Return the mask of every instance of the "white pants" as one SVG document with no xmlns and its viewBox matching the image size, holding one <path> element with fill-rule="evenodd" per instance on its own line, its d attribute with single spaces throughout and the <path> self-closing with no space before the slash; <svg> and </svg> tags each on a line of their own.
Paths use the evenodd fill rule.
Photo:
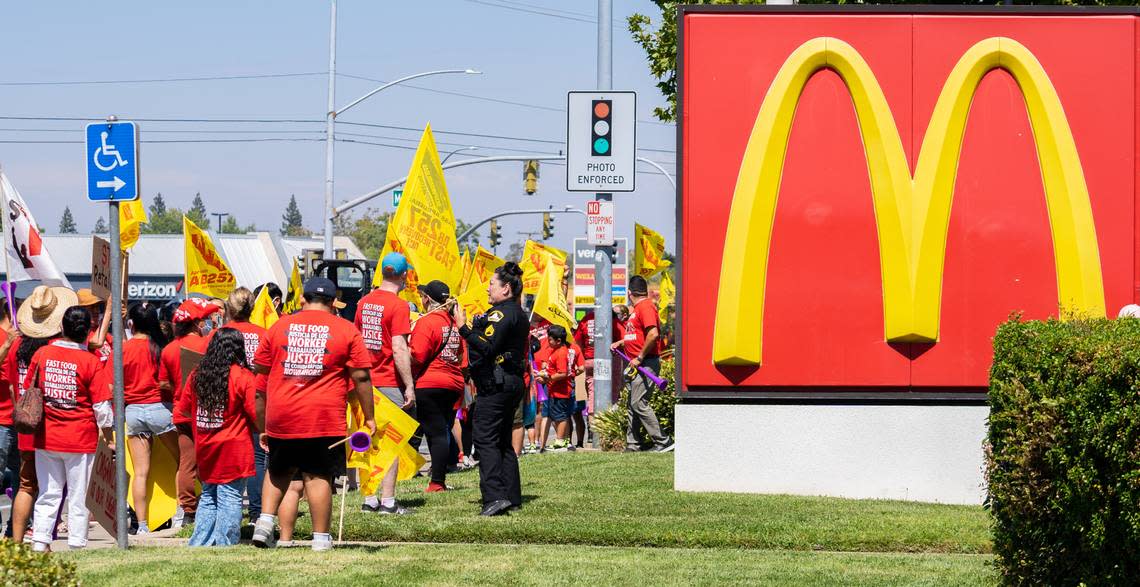
<svg viewBox="0 0 1140 587">
<path fill-rule="evenodd" d="M 36 543 L 50 544 L 65 485 L 68 489 L 68 545 L 74 548 L 84 547 L 87 543 L 89 514 L 86 504 L 86 496 L 95 454 L 67 453 L 36 449 L 35 462 L 36 472 L 40 491 L 34 507 L 33 538 Z"/>
</svg>

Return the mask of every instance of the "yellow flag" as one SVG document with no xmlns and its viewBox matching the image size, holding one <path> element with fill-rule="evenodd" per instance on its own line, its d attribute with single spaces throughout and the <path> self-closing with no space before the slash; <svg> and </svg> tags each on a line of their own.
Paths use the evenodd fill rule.
<svg viewBox="0 0 1140 587">
<path fill-rule="evenodd" d="M 230 269 L 218 253 L 209 235 L 184 216 L 183 223 L 185 250 L 185 281 L 188 293 L 200 293 L 211 297 L 224 298 L 236 287 L 236 281 Z"/>
<path fill-rule="evenodd" d="M 534 313 L 547 319 L 553 324 L 563 326 L 568 332 L 574 329 L 574 318 L 568 307 L 565 291 L 562 286 L 566 265 L 564 260 L 557 257 L 548 252 L 543 252 L 546 258 L 544 264 L 545 268 L 534 303 Z"/>
<path fill-rule="evenodd" d="M 466 291 L 472 265 L 472 256 L 469 248 L 464 247 L 461 257 L 462 275 L 459 287 L 457 291 L 462 292 Z"/>
<path fill-rule="evenodd" d="M 675 286 L 668 271 L 664 271 L 661 278 L 659 294 L 658 311 L 659 317 L 663 322 L 667 319 L 668 311 L 668 307 L 674 303 L 676 292 Z"/>
<path fill-rule="evenodd" d="M 303 287 L 298 262 L 294 259 L 286 296 L 286 300 L 283 304 L 282 313 L 288 315 L 300 309 L 303 303 Z"/>
<path fill-rule="evenodd" d="M 465 293 L 469 290 L 480 290 L 485 294 L 491 277 L 496 269 L 504 265 L 506 261 L 498 257 L 492 252 L 485 249 L 479 245 L 472 259 L 471 273 L 463 290 Z"/>
<path fill-rule="evenodd" d="M 254 324 L 263 328 L 268 329 L 277 322 L 279 318 L 268 292 L 268 288 L 262 287 L 255 301 L 249 321 Z"/>
<path fill-rule="evenodd" d="M 664 259 L 665 246 L 665 240 L 663 236 L 649 228 L 635 223 L 635 253 L 633 274 L 648 278 L 669 266 L 670 262 Z"/>
<path fill-rule="evenodd" d="M 455 230 L 456 224 L 439 158 L 429 124 L 425 129 L 414 157 L 397 211 L 389 223 L 389 232 L 382 255 L 395 250 L 394 243 L 400 247 L 414 270 L 417 284 L 440 279 L 453 291 L 458 291 L 463 276 Z M 418 294 L 412 299 L 418 304 Z"/>
<path fill-rule="evenodd" d="M 129 250 L 137 243 L 140 233 L 140 224 L 149 222 L 140 196 L 139 199 L 122 202 L 119 206 L 121 250 Z"/>
<path fill-rule="evenodd" d="M 524 294 L 536 294 L 539 290 L 546 267 L 546 259 L 551 258 L 559 259 L 565 264 L 568 257 L 568 253 L 557 248 L 530 240 L 526 240 L 524 248 L 524 252 L 519 264 L 524 273 L 522 279 Z M 543 254 L 550 253 L 550 255 Z"/>
<path fill-rule="evenodd" d="M 408 454 L 416 452 L 407 444 L 420 424 L 375 388 L 373 392 L 374 416 L 377 426 L 377 433 L 373 437 L 372 447 L 366 452 L 354 452 L 346 445 L 346 452 L 348 459 L 348 466 L 359 469 L 362 495 L 374 495 L 382 479 L 393 461 L 399 458 L 397 480 L 411 479 L 426 461 L 421 456 Z M 363 413 L 354 401 L 350 406 L 348 429 L 357 431 L 363 429 Z"/>
</svg>

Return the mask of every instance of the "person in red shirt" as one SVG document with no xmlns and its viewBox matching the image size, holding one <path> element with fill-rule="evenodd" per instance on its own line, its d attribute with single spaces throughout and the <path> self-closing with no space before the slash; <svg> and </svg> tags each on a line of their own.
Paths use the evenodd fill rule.
<svg viewBox="0 0 1140 587">
<path fill-rule="evenodd" d="M 595 315 L 594 310 L 588 310 L 582 320 L 578 324 L 574 332 L 574 341 L 582 351 L 584 363 L 586 388 L 587 392 L 586 409 L 588 415 L 593 416 L 595 404 L 594 399 L 594 369 L 595 349 L 594 345 L 595 331 Z M 614 309 L 614 314 L 611 320 L 612 331 L 611 344 L 623 340 L 624 334 L 624 320 L 628 318 L 628 309 L 621 305 L 616 305 Z M 618 372 L 615 368 L 610 372 Z"/>
<path fill-rule="evenodd" d="M 641 451 L 647 435 L 652 442 L 654 452 L 667 452 L 673 450 L 673 441 L 662 433 L 657 419 L 648 401 L 654 385 L 645 374 L 637 370 L 640 366 L 656 374 L 660 371 L 659 348 L 658 344 L 660 331 L 657 308 L 648 297 L 648 285 L 644 277 L 637 275 L 630 278 L 628 289 L 633 306 L 625 327 L 624 347 L 625 353 L 630 359 L 628 372 L 629 390 L 628 428 L 625 452 Z M 640 431 L 644 427 L 645 435 Z"/>
<path fill-rule="evenodd" d="M 226 327 L 232 328 L 242 333 L 248 365 L 252 365 L 261 340 L 266 334 L 265 328 L 249 322 L 257 296 L 247 288 L 239 287 L 232 292 L 225 301 L 226 319 Z M 267 457 L 265 451 L 261 448 L 257 433 L 251 433 L 251 444 L 253 448 L 255 472 L 247 481 L 246 490 L 249 500 L 249 519 L 255 521 L 260 514 L 261 506 L 261 491 L 263 483 Z M 260 381 L 257 389 L 264 389 L 265 385 L 264 381 Z M 275 285 L 270 283 L 276 290 L 279 302 L 280 289 Z M 271 299 L 276 312 L 279 305 Z M 268 295 L 273 296 L 273 289 L 271 288 Z M 262 374 L 258 379 L 265 379 Z M 258 291 L 264 286 L 259 286 Z"/>
<path fill-rule="evenodd" d="M 379 287 L 363 297 L 358 303 L 354 323 L 362 335 L 364 343 L 372 358 L 371 382 L 385 397 L 416 418 L 416 396 L 408 340 L 411 332 L 410 307 L 398 294 L 406 287 L 407 271 L 411 269 L 403 254 L 392 252 L 383 257 L 380 267 L 382 281 Z M 390 465 L 381 483 L 380 499 L 373 495 L 367 496 L 361 507 L 363 511 L 385 514 L 403 515 L 412 511 L 396 503 L 395 494 L 399 460 Z"/>
<path fill-rule="evenodd" d="M 263 436 L 269 455 L 266 480 L 262 496 L 262 511 L 255 525 L 253 539 L 255 546 L 264 548 L 276 546 L 274 532 L 278 507 L 296 472 L 302 474 L 313 523 L 313 549 L 319 551 L 331 550 L 332 478 L 345 470 L 345 450 L 336 444 L 345 437 L 348 390 L 353 389 L 364 415 L 366 428 L 375 435 L 370 370 L 371 359 L 360 334 L 351 323 L 331 313 L 336 294 L 336 285 L 326 278 L 312 278 L 304 286 L 305 304 L 301 311 L 281 319 L 268 331 L 255 356 L 255 371 L 268 375 L 265 393 L 257 397 L 258 419 L 264 418 Z"/>
<path fill-rule="evenodd" d="M 86 347 L 90 329 L 90 313 L 83 307 L 66 308 L 61 317 L 63 337 L 40 349 L 33 357 L 23 384 L 25 389 L 39 388 L 43 395 L 43 419 L 34 437 L 36 476 L 41 481 L 40 491 L 35 503 L 33 525 L 33 550 L 40 552 L 48 551 L 66 485 L 68 493 L 68 545 L 73 549 L 86 547 L 89 515 L 86 503 L 88 485 L 101 428 L 104 441 L 110 444 L 112 440 L 113 419 L 110 388 L 103 365 Z"/>
<path fill-rule="evenodd" d="M 255 399 L 257 383 L 246 358 L 244 333 L 226 326 L 215 333 L 200 364 L 189 376 L 185 392 L 181 396 L 177 409 L 182 416 L 192 419 L 196 460 L 202 485 L 202 493 L 189 546 L 228 546 L 238 544 L 242 517 L 242 496 L 248 479 L 254 475 L 254 454 L 249 439 L 256 427 Z"/>
<path fill-rule="evenodd" d="M 133 304 L 128 308 L 127 325 L 133 336 L 123 343 L 123 377 L 127 444 L 134 470 L 132 486 L 133 504 L 138 521 L 137 535 L 150 533 L 148 519 L 149 506 L 148 489 L 153 441 L 159 441 L 175 459 L 179 459 L 178 434 L 173 423 L 169 382 L 159 383 L 160 357 L 165 341 L 159 325 L 157 307 L 144 302 Z"/>
<path fill-rule="evenodd" d="M 218 306 L 201 298 L 188 298 L 179 305 L 173 316 L 174 340 L 165 347 L 161 354 L 160 381 L 168 384 L 172 394 L 163 399 L 177 403 L 180 398 L 184 385 L 182 370 L 182 354 L 183 348 L 204 355 L 209 341 L 207 337 L 213 326 L 207 319 L 218 310 Z M 173 422 L 178 431 L 179 467 L 176 477 L 176 485 L 180 509 L 176 514 L 174 523 L 175 527 L 193 522 L 198 501 L 195 483 L 197 476 L 191 421 L 174 414 Z"/>
<path fill-rule="evenodd" d="M 87 344 L 89 350 L 105 363 L 111 358 L 113 338 L 110 333 L 110 320 L 111 316 L 108 310 L 108 301 L 95 295 L 90 288 L 82 288 L 77 291 L 77 306 L 85 307 L 91 315 L 91 325 L 89 337 Z"/>
<path fill-rule="evenodd" d="M 573 396 L 573 386 L 575 358 L 570 355 L 570 347 L 567 343 L 567 333 L 565 327 L 553 325 L 548 328 L 546 337 L 550 350 L 543 363 L 541 379 L 547 385 L 549 412 L 549 417 L 554 423 L 557 440 L 549 445 L 549 449 L 556 451 L 575 450 L 570 441 L 570 421 L 575 402 Z"/>
<path fill-rule="evenodd" d="M 586 409 L 586 400 L 577 400 L 577 387 L 578 377 L 584 373 L 585 360 L 582 348 L 571 338 L 567 340 L 568 354 L 572 369 L 572 374 L 570 382 L 571 394 L 575 400 L 571 418 L 572 429 L 569 437 L 575 444 L 576 448 L 583 448 L 585 440 L 588 434 L 584 413 Z M 578 440 L 573 441 L 575 433 Z"/>
<path fill-rule="evenodd" d="M 428 311 L 415 322 L 410 341 L 413 368 L 418 375 L 415 382 L 417 411 L 422 428 L 428 442 L 431 459 L 431 479 L 426 491 L 432 492 L 447 490 L 445 482 L 449 458 L 449 434 L 455 418 L 456 404 L 463 393 L 467 360 L 466 344 L 458 332 L 459 328 L 449 310 L 451 299 L 449 287 L 441 281 L 435 280 L 418 288 L 421 296 L 422 307 Z"/>
<path fill-rule="evenodd" d="M 538 389 L 538 384 L 546 385 L 545 381 L 538 377 L 534 377 L 533 393 L 535 400 L 535 415 L 533 425 L 534 433 L 530 439 L 534 452 L 541 452 L 547 447 L 550 424 L 549 413 L 549 390 L 547 389 L 545 395 Z M 532 315 L 531 319 L 530 334 L 533 364 L 533 371 L 541 372 L 544 364 L 552 351 L 548 338 L 548 330 L 551 325 L 549 321 L 537 315 Z"/>
</svg>

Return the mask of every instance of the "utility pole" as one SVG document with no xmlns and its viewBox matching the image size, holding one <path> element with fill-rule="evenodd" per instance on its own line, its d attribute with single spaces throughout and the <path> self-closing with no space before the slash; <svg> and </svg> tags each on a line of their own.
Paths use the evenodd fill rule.
<svg viewBox="0 0 1140 587">
<path fill-rule="evenodd" d="M 217 218 L 218 226 L 217 230 L 220 235 L 222 232 L 222 219 L 229 216 L 229 213 L 210 213 Z"/>
<path fill-rule="evenodd" d="M 595 274 L 594 361 L 595 413 L 601 413 L 611 407 L 613 384 L 611 340 L 613 312 L 612 295 L 612 255 L 615 247 L 605 246 L 595 246 Z M 612 0 L 598 0 L 597 23 L 597 90 L 602 91 L 612 91 Z M 612 193 L 596 193 L 596 201 L 612 201 Z M 595 446 L 600 446 L 600 436 L 595 436 Z"/>
<path fill-rule="evenodd" d="M 326 117 L 326 165 L 324 219 L 324 259 L 333 259 L 335 255 L 333 249 L 333 220 L 332 215 L 334 196 L 334 125 L 336 113 L 335 102 L 335 60 L 336 38 L 336 0 L 331 0 L 330 49 L 328 83 L 328 97 Z"/>
</svg>

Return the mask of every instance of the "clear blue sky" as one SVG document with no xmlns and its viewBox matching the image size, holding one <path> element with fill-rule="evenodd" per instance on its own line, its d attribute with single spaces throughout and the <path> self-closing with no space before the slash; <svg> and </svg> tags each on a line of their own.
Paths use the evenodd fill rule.
<svg viewBox="0 0 1140 587">
<path fill-rule="evenodd" d="M 320 1 L 134 2 L 14 3 L 5 7 L 0 49 L 8 57 L 0 74 L 0 116 L 160 118 L 323 119 L 327 98 L 329 3 Z M 596 2 L 589 0 L 438 0 L 414 2 L 339 1 L 337 73 L 388 80 L 424 70 L 472 67 L 486 72 L 482 76 L 451 75 L 415 80 L 421 87 L 537 106 L 520 106 L 405 87 L 387 89 L 345 114 L 340 121 L 417 128 L 430 121 L 434 130 L 564 141 L 566 91 L 595 87 Z M 196 191 L 202 193 L 210 212 L 227 212 L 262 229 L 277 230 L 288 195 L 296 194 L 308 228 L 320 230 L 324 167 L 323 123 L 203 123 L 141 122 L 143 141 L 214 139 L 313 139 L 308 141 L 142 144 L 142 189 L 147 202 L 159 191 L 171 206 L 186 208 Z M 30 205 L 40 224 L 54 233 L 65 204 L 73 211 L 81 232 L 88 232 L 106 206 L 87 202 L 82 144 L 30 144 L 23 141 L 82 141 L 83 121 L 0 120 L 0 164 Z M 522 190 L 521 162 L 464 167 L 448 173 L 448 187 L 457 216 L 471 221 L 506 208 L 583 206 L 588 195 L 565 192 L 565 167 L 543 164 L 538 195 L 526 196 Z M 412 150 L 363 144 L 336 143 L 336 191 L 338 203 L 407 173 Z M 649 0 L 614 0 L 614 89 L 637 90 L 639 119 L 652 122 L 651 109 L 663 103 L 644 58 L 624 26 L 625 17 L 637 11 L 658 17 Z M 620 236 L 631 236 L 635 220 L 671 236 L 674 226 L 674 196 L 666 179 L 641 164 L 636 193 L 616 195 Z M 467 145 L 477 145 L 482 155 L 560 151 L 562 145 L 437 133 L 441 152 Z M 638 147 L 666 150 L 641 152 L 673 171 L 676 129 L 670 125 L 643 121 L 638 126 Z M 420 132 L 337 124 L 340 138 L 414 147 Z M 301 73 L 317 75 L 253 79 L 154 83 L 29 85 L 23 82 L 96 81 Z M 379 84 L 338 76 L 338 108 Z M 578 216 L 557 219 L 555 244 L 566 248 L 584 227 Z M 516 230 L 540 231 L 541 218 L 504 220 L 504 244 L 517 240 Z M 372 205 L 389 210 L 391 196 L 381 196 Z"/>
</svg>

